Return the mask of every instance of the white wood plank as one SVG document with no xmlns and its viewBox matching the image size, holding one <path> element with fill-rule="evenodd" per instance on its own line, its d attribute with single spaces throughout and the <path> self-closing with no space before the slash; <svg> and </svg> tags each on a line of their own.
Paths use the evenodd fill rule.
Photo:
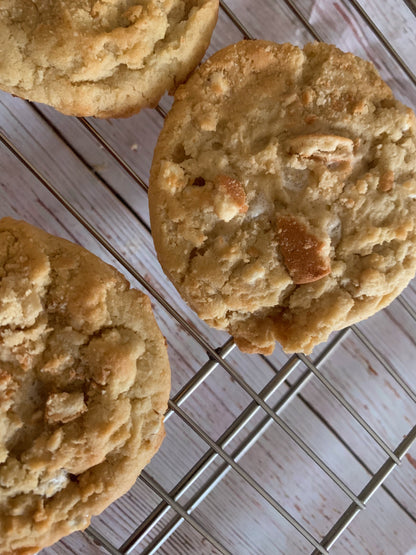
<svg viewBox="0 0 416 555">
<path fill-rule="evenodd" d="M 77 120 L 63 116 L 46 107 L 38 107 L 39 112 L 24 102 L 1 93 L 0 125 L 23 152 L 62 192 L 211 344 L 218 347 L 228 336 L 208 329 L 185 305 L 160 271 L 148 230 L 147 195 L 96 142 Z M 242 464 L 294 516 L 317 537 L 324 535 L 349 503 L 345 496 L 275 424 L 242 459 Z M 369 478 L 360 459 L 374 472 L 387 457 L 341 408 L 336 400 L 314 378 L 302 393 L 282 414 L 285 420 L 356 493 Z M 233 553 L 308 553 L 311 549 L 298 533 L 232 471 L 194 513 Z M 415 406 L 351 333 L 323 366 L 323 372 L 393 448 L 416 421 Z M 386 483 L 386 490 L 381 490 L 333 548 L 335 553 L 407 553 L 416 543 L 415 522 L 400 506 L 416 517 L 416 446 Z M 9 153 L 0 148 L 0 215 L 21 216 L 51 232 L 77 241 L 114 265 L 112 258 Z M 398 96 L 415 106 L 416 91 L 356 13 L 343 2 L 306 0 L 297 4 L 326 40 L 373 60 Z M 249 403 L 250 397 L 219 367 L 187 400 L 183 407 L 215 440 Z M 385 357 L 416 390 L 415 355 L 415 323 L 396 301 L 390 308 L 360 326 Z M 90 121 L 145 182 L 148 178 L 152 151 L 163 121 L 159 113 L 147 110 L 127 120 Z M 303 44 L 312 38 L 284 2 L 231 0 L 227 2 L 256 37 Z M 208 448 L 176 415 L 167 424 L 168 437 L 147 470 L 169 490 Z M 118 546 L 142 519 L 155 507 L 159 499 L 139 480 L 129 493 L 94 520 L 96 527 Z M 169 344 L 174 394 L 188 381 L 208 358 L 202 350 L 155 301 L 156 315 Z M 410 65 L 414 63 L 415 24 L 403 2 L 388 0 L 382 12 L 374 0 L 362 2 Z M 233 366 L 257 392 L 273 377 L 273 370 L 258 356 L 245 356 L 235 350 L 229 358 Z M 161 549 L 160 553 L 212 553 L 216 551 L 188 525 L 183 525 Z M 102 553 L 80 532 L 45 550 L 44 554 Z M 242 37 L 222 11 L 209 53 Z M 234 449 L 265 413 L 261 411 L 228 447 Z M 269 360 L 278 368 L 289 358 L 278 347 Z M 406 291 L 405 297 L 416 307 L 416 281 Z M 285 384 L 270 402 L 275 401 L 288 388 Z M 293 382 L 302 369 L 297 369 L 288 381 Z M 162 105 L 168 108 L 170 99 L 164 99 Z"/>
</svg>

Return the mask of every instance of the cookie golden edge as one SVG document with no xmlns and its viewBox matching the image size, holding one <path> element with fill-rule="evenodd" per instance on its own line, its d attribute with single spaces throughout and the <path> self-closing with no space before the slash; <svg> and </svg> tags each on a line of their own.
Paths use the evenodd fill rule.
<svg viewBox="0 0 416 555">
<path fill-rule="evenodd" d="M 2 552 L 2 555 L 35 555 L 44 548 L 50 547 L 64 538 L 75 532 L 85 530 L 90 524 L 93 517 L 99 515 L 114 502 L 130 490 L 133 486 L 140 474 L 136 474 L 139 467 L 141 471 L 149 463 L 160 447 L 165 437 L 165 430 L 163 426 L 153 439 L 149 448 L 149 453 L 138 459 L 127 461 L 125 467 L 117 469 L 117 476 L 121 478 L 123 474 L 127 474 L 133 472 L 136 476 L 134 480 L 128 479 L 119 479 L 114 486 L 113 490 L 108 490 L 106 495 L 101 494 L 100 501 L 91 507 L 91 515 L 84 518 L 81 525 L 75 528 L 70 526 L 67 521 L 53 522 L 53 529 L 40 537 L 35 544 L 27 547 L 23 547 Z"/>
<path fill-rule="evenodd" d="M 274 334 L 262 319 L 251 318 L 247 326 L 243 322 L 240 330 L 231 330 L 227 328 L 216 326 L 214 322 L 201 317 L 191 300 L 186 297 L 180 287 L 176 285 L 167 262 L 172 255 L 166 247 L 159 230 L 162 221 L 159 209 L 158 180 L 160 165 L 165 153 L 165 145 L 170 142 L 169 136 L 161 131 L 155 150 L 149 179 L 149 212 L 153 239 L 157 256 L 162 268 L 182 297 L 197 314 L 209 325 L 228 331 L 233 337 L 240 350 L 249 354 L 260 354 L 269 355 L 273 353 L 277 341 L 286 353 L 301 352 L 309 355 L 317 345 L 326 341 L 331 334 L 364 320 L 390 305 L 400 294 L 415 276 L 416 268 L 416 258 L 412 266 L 403 271 L 393 290 L 379 298 L 375 298 L 360 306 L 358 310 L 352 310 L 342 322 L 326 325 L 324 321 L 322 327 L 307 340 L 298 338 L 292 333 L 288 334 L 282 325 Z M 196 69 L 187 82 L 180 86 L 176 92 L 173 105 L 166 119 L 167 125 L 179 117 L 186 117 L 186 102 L 192 102 L 192 86 L 202 82 L 214 71 L 228 71 L 235 74 L 242 70 L 234 61 L 240 54 L 240 45 L 254 53 L 251 68 L 245 67 L 243 71 L 261 71 L 267 64 L 267 58 L 262 55 L 264 49 L 277 47 L 290 50 L 298 48 L 289 43 L 279 44 L 264 40 L 245 40 L 238 43 L 232 44 L 215 53 L 203 64 Z M 329 44 L 325 46 L 335 49 L 338 54 L 351 60 L 357 59 L 362 66 L 370 69 L 377 77 L 377 94 L 385 95 L 386 99 L 394 99 L 391 89 L 382 79 L 373 64 L 349 52 L 345 52 Z M 410 108 L 405 107 L 410 114 L 413 128 L 416 128 L 416 116 Z"/>
<path fill-rule="evenodd" d="M 98 464 L 87 469 L 85 473 L 98 471 L 99 475 L 98 484 L 104 473 L 108 475 L 104 490 L 87 498 L 87 502 L 81 504 L 82 511 L 75 512 L 75 521 L 71 523 L 66 519 L 53 519 L 56 515 L 52 513 L 50 522 L 42 522 L 40 527 L 34 522 L 16 522 L 18 531 L 28 531 L 27 537 L 16 536 L 0 538 L 0 552 L 5 555 L 31 555 L 55 543 L 72 532 L 85 529 L 90 523 L 92 517 L 102 513 L 109 505 L 131 489 L 143 469 L 159 449 L 165 436 L 163 420 L 170 392 L 170 367 L 167 352 L 167 344 L 155 320 L 150 300 L 147 296 L 138 290 L 130 288 L 130 284 L 121 273 L 86 249 L 65 239 L 50 234 L 24 221 L 4 217 L 0 221 L 0 232 L 11 231 L 27 237 L 42 249 L 42 244 L 50 242 L 72 255 L 79 254 L 98 270 L 102 269 L 110 280 L 114 280 L 121 287 L 123 292 L 132 293 L 135 298 L 135 308 L 142 311 L 142 317 L 152 338 L 153 359 L 158 364 L 158 377 L 157 390 L 150 399 L 152 418 L 158 420 L 158 431 L 149 430 L 142 436 L 143 429 L 148 424 L 152 425 L 152 420 L 134 423 L 142 414 L 136 411 L 131 417 L 131 433 L 124 447 L 122 457 L 113 469 L 110 461 L 104 460 Z M 84 485 L 88 490 L 89 481 L 87 476 Z M 7 540 L 9 547 L 2 546 L 2 542 Z M 75 499 L 81 496 L 81 492 L 76 492 Z M 74 502 L 74 494 L 69 501 Z M 110 459 L 113 452 L 109 451 Z M 63 503 L 65 510 L 65 499 Z"/>
</svg>

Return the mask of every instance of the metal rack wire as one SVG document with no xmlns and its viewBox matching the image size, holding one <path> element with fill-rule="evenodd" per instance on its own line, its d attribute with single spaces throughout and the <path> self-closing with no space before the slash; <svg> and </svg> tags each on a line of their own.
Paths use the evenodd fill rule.
<svg viewBox="0 0 416 555">
<path fill-rule="evenodd" d="M 412 401 L 416 403 L 416 394 L 359 327 L 354 326 L 338 333 L 320 354 L 314 360 L 302 354 L 292 355 L 282 367 L 275 367 L 268 359 L 263 359 L 275 374 L 258 394 L 228 360 L 235 346 L 231 338 L 219 348 L 214 348 L 193 325 L 174 309 L 148 280 L 122 256 L 102 234 L 98 231 L 18 149 L 2 131 L 1 142 L 33 175 L 140 284 L 199 345 L 207 354 L 207 361 L 170 401 L 166 420 L 175 414 L 205 442 L 207 451 L 169 492 L 145 470 L 139 478 L 160 497 L 160 502 L 155 508 L 117 548 L 91 525 L 84 533 L 112 554 L 127 554 L 136 549 L 171 509 L 175 515 L 147 544 L 139 553 L 153 554 L 185 520 L 220 553 L 231 553 L 192 513 L 225 477 L 232 470 L 276 510 L 276 518 L 283 517 L 308 541 L 314 553 L 327 553 L 346 528 L 360 512 L 400 462 L 416 439 L 416 425 L 409 431 L 404 439 L 396 446 L 389 445 L 355 409 L 342 393 L 320 372 L 320 367 L 347 334 L 354 334 L 364 349 L 373 355 Z M 323 538 L 317 538 L 292 515 L 252 476 L 238 463 L 271 425 L 276 425 L 331 479 L 351 503 Z M 279 415 L 312 379 L 318 380 L 384 452 L 385 460 L 359 492 L 354 492 Z M 251 397 L 251 402 L 229 426 L 216 441 L 181 407 L 190 396 L 198 394 L 198 389 L 219 365 Z M 88 120 L 80 118 L 79 122 L 110 155 L 117 163 L 143 190 L 147 191 L 147 184 Z M 415 85 L 416 79 L 411 70 L 372 21 L 357 1 L 351 0 L 350 4 L 365 21 L 373 32 Z M 294 1 L 285 0 L 286 5 L 315 39 L 321 40 L 319 34 L 311 25 Z M 304 368 L 303 373 L 288 388 L 276 404 L 269 404 L 272 396 L 298 368 Z M 224 1 L 220 1 L 220 7 L 245 38 L 254 38 Z M 229 454 L 225 449 L 259 413 L 263 417 Z M 400 303 L 416 324 L 416 311 L 406 299 L 401 296 Z M 185 503 L 180 500 L 198 481 L 198 488 Z M 207 470 L 215 463 L 221 462 L 208 477 Z M 162 118 L 166 115 L 162 107 L 157 108 Z"/>
</svg>

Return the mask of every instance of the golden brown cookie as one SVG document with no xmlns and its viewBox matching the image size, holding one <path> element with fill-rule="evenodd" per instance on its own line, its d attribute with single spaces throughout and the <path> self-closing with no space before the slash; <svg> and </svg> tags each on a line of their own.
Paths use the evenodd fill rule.
<svg viewBox="0 0 416 555">
<path fill-rule="evenodd" d="M 130 116 L 144 107 L 155 106 L 165 92 L 174 90 L 188 75 L 202 58 L 208 45 L 218 14 L 218 0 L 62 0 L 54 2 L 47 0 L 4 0 L 0 4 L 0 88 L 23 98 L 48 104 L 66 114 L 80 116 L 115 117 Z"/>
<path fill-rule="evenodd" d="M 288 44 L 280 45 L 264 41 L 244 41 L 218 52 L 192 75 L 178 91 L 155 150 L 149 193 L 151 221 L 155 245 L 162 267 L 190 306 L 210 325 L 230 332 L 243 351 L 270 353 L 277 339 L 286 351 L 311 351 L 316 344 L 327 339 L 330 333 L 367 317 L 390 303 L 416 273 L 416 129 L 414 112 L 397 101 L 372 64 L 327 44 L 307 44 L 303 50 Z"/>
<path fill-rule="evenodd" d="M 164 436 L 163 416 L 166 409 L 170 386 L 170 371 L 164 339 L 155 322 L 149 299 L 139 291 L 132 289 L 122 275 L 88 251 L 63 239 L 52 236 L 24 222 L 5 218 L 0 221 L 0 553 L 28 555 L 56 541 L 65 535 L 88 526 L 91 518 L 128 490 L 159 447 Z"/>
</svg>

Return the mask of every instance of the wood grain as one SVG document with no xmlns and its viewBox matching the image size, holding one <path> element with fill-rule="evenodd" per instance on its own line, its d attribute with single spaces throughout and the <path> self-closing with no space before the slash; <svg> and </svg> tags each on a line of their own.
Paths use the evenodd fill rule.
<svg viewBox="0 0 416 555">
<path fill-rule="evenodd" d="M 128 175 L 78 119 L 66 117 L 45 106 L 35 105 L 0 93 L 0 126 L 17 148 L 125 258 L 150 285 L 215 349 L 227 341 L 227 335 L 208 328 L 194 315 L 162 273 L 151 240 L 146 194 L 138 180 L 147 183 L 153 149 L 164 120 L 156 110 L 147 110 L 127 120 L 89 121 L 136 173 L 138 181 Z M 272 424 L 238 463 L 317 539 L 324 536 L 351 502 L 348 497 L 287 435 L 276 423 Z M 356 494 L 387 458 L 386 454 L 315 377 L 281 412 L 281 417 Z M 294 554 L 311 552 L 310 544 L 232 469 L 192 514 L 233 554 Z M 416 405 L 351 330 L 320 368 L 329 380 L 393 450 L 416 422 Z M 332 549 L 335 554 L 408 554 L 416 545 L 416 450 L 415 446 Z M 135 286 L 142 287 L 37 180 L 12 154 L 0 148 L 0 214 L 23 218 L 48 231 L 77 242 L 119 268 Z M 326 0 L 293 2 L 323 39 L 374 61 L 396 95 L 413 107 L 416 103 L 416 87 L 349 2 Z M 253 400 L 225 370 L 218 365 L 184 403 L 182 408 L 216 441 Z M 416 323 L 397 300 L 390 307 L 359 326 L 385 360 L 416 391 Z M 228 0 L 228 4 L 253 36 L 302 45 L 314 38 L 286 3 L 273 0 Z M 169 492 L 191 469 L 209 448 L 177 415 L 173 415 L 167 422 L 167 438 L 146 471 Z M 93 520 L 93 526 L 115 545 L 119 547 L 161 500 L 140 478 L 130 492 Z M 158 321 L 168 341 L 173 380 L 172 397 L 209 361 L 204 348 L 152 297 Z M 360 2 L 410 67 L 415 72 L 416 22 L 404 2 L 396 0 L 383 1 L 383 10 L 377 0 Z M 289 358 L 278 347 L 270 358 L 243 355 L 236 349 L 226 358 L 235 370 L 256 393 L 262 390 Z M 163 554 L 209 554 L 217 551 L 188 524 L 182 524 L 158 551 Z M 76 533 L 44 551 L 44 555 L 97 554 L 107 552 L 82 533 Z M 208 54 L 244 37 L 222 10 Z M 225 449 L 231 455 L 266 416 L 259 409 Z M 282 385 L 267 401 L 273 407 L 307 369 L 300 361 Z M 179 500 L 185 505 L 224 462 L 217 456 L 211 466 Z M 176 515 L 172 509 L 133 553 L 140 553 Z M 402 296 L 416 309 L 416 280 Z M 172 101 L 165 96 L 160 104 L 167 110 Z M 323 349 L 320 345 L 310 358 L 314 360 Z"/>
</svg>

